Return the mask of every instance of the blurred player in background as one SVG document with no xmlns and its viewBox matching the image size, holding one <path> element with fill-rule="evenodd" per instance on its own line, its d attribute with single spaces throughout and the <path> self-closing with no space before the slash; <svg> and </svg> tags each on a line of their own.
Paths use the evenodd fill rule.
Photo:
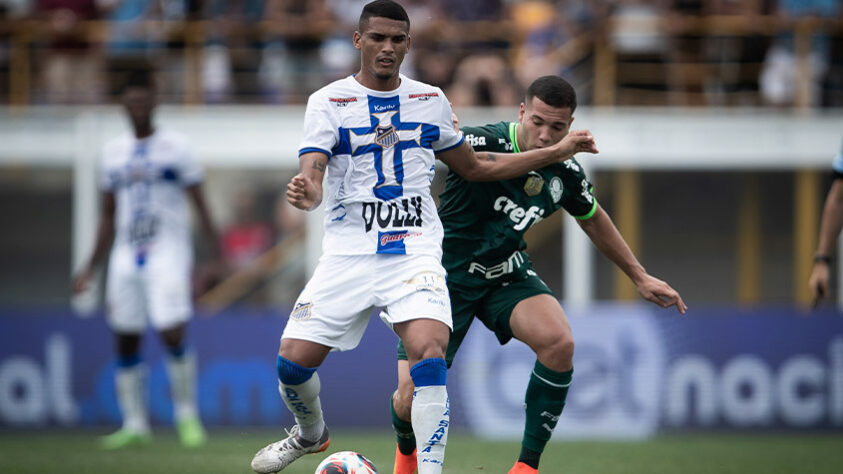
<svg viewBox="0 0 843 474">
<path fill-rule="evenodd" d="M 133 130 L 110 141 L 103 147 L 101 168 L 102 210 L 95 248 L 88 264 L 73 280 L 73 290 L 77 293 L 85 291 L 92 277 L 110 249 L 106 294 L 108 321 L 116 336 L 117 353 L 116 388 L 118 401 L 123 417 L 123 428 L 101 440 L 104 448 L 113 449 L 148 442 L 151 436 L 146 404 L 146 367 L 141 358 L 139 347 L 148 320 L 159 333 L 169 355 L 166 362 L 174 404 L 174 418 L 182 444 L 189 447 L 202 445 L 206 438 L 196 405 L 196 356 L 187 350 L 185 334 L 187 323 L 192 316 L 191 275 L 193 256 L 189 200 L 195 205 L 204 235 L 215 258 L 219 257 L 218 241 L 201 191 L 202 171 L 185 136 L 156 128 L 153 123 L 153 113 L 156 103 L 152 74 L 148 71 L 136 71 L 131 74 L 123 91 L 122 100 Z"/>
<path fill-rule="evenodd" d="M 443 265 L 448 273 L 447 285 L 450 296 L 454 329 L 447 349 L 446 360 L 449 367 L 474 318 L 481 320 L 504 344 L 514 337 L 528 345 L 536 354 L 537 358 L 526 392 L 526 420 L 521 453 L 510 473 L 537 473 L 541 455 L 562 411 L 572 378 L 574 343 L 568 321 L 558 301 L 532 268 L 523 235 L 532 225 L 562 208 L 574 217 L 598 249 L 627 274 L 644 298 L 663 307 L 675 306 L 681 314 L 687 310 L 679 294 L 666 283 L 648 274 L 632 253 L 607 214 L 592 195 L 592 186 L 578 162 L 572 158 L 516 178 L 491 183 L 470 183 L 452 170 L 440 199 L 439 215 L 444 226 Z M 478 152 L 514 153 L 544 148 L 563 139 L 569 132 L 576 106 L 576 95 L 570 84 L 558 76 L 544 76 L 531 83 L 520 109 L 518 122 L 503 122 L 462 129 L 466 140 Z M 395 474 L 411 474 L 417 471 L 416 442 L 410 422 L 413 390 L 404 344 L 399 343 L 399 386 L 392 399 L 392 417 L 397 436 Z"/>
<path fill-rule="evenodd" d="M 835 246 L 843 226 L 843 143 L 841 149 L 833 164 L 833 182 L 827 196 L 822 214 L 818 246 L 814 258 L 814 264 L 809 281 L 814 307 L 829 294 L 829 288 L 830 268 L 835 250 Z"/>
<path fill-rule="evenodd" d="M 441 261 L 442 230 L 430 191 L 437 157 L 468 179 L 506 179 L 568 158 L 578 151 L 596 152 L 593 139 L 587 131 L 572 132 L 564 141 L 518 156 L 488 154 L 476 155 L 453 126 L 449 103 L 440 89 L 402 76 L 398 70 L 410 46 L 409 19 L 404 9 L 393 1 L 377 0 L 364 6 L 352 44 L 361 51 L 361 70 L 356 74 L 332 83 L 310 95 L 304 121 L 304 134 L 299 153 L 301 171 L 287 186 L 287 199 L 295 206 L 309 211 L 319 205 L 323 197 L 323 179 L 327 179 L 324 251 L 312 277 L 299 296 L 282 335 L 277 361 L 280 394 L 297 421 L 287 438 L 264 447 L 252 458 L 252 468 L 259 473 L 279 472 L 304 454 L 324 451 L 330 442 L 319 399 L 320 383 L 316 370 L 331 350 L 350 350 L 359 345 L 373 306 L 386 307 L 383 318 L 405 342 L 410 374 L 414 384 L 412 428 L 422 443 L 418 452 L 420 474 L 441 473 L 449 423 L 445 355 L 451 324 L 450 305 Z"/>
</svg>

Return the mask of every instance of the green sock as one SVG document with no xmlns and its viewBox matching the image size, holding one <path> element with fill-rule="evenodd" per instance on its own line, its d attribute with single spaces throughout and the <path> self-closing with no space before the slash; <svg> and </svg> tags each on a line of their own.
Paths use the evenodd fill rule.
<svg viewBox="0 0 843 474">
<path fill-rule="evenodd" d="M 539 458 L 551 436 L 561 414 L 572 378 L 573 369 L 565 372 L 556 372 L 544 366 L 537 360 L 530 378 L 525 397 L 526 411 L 526 420 L 524 434 L 522 441 L 522 450 L 519 461 L 538 469 Z"/>
<path fill-rule="evenodd" d="M 401 453 L 405 455 L 411 455 L 416 448 L 416 440 L 411 422 L 400 419 L 397 414 L 394 408 L 392 397 L 390 397 L 390 408 L 392 420 L 392 424 L 395 431 L 398 448 Z"/>
</svg>

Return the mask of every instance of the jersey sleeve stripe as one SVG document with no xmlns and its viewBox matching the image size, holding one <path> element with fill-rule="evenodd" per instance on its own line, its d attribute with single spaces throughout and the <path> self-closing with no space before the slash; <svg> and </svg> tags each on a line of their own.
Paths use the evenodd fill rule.
<svg viewBox="0 0 843 474">
<path fill-rule="evenodd" d="M 449 147 L 444 148 L 439 150 L 437 150 L 433 153 L 437 154 L 451 150 L 460 146 L 465 142 L 465 139 L 464 134 L 457 143 Z"/>
<path fill-rule="evenodd" d="M 332 156 L 332 153 L 323 149 L 318 148 L 314 147 L 306 147 L 308 148 L 303 148 L 299 150 L 298 155 L 300 157 L 304 154 L 309 153 L 316 152 L 324 154 L 329 158 Z"/>
<path fill-rule="evenodd" d="M 576 219 L 581 220 L 585 220 L 589 219 L 593 216 L 596 211 L 597 205 L 597 201 L 595 198 L 591 209 L 587 214 L 580 216 L 574 216 Z"/>
</svg>

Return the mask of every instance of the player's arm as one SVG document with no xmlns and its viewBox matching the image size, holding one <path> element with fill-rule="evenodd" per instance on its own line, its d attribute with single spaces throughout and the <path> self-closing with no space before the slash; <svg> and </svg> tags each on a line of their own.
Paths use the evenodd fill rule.
<svg viewBox="0 0 843 474">
<path fill-rule="evenodd" d="M 116 203 L 114 193 L 109 191 L 102 192 L 102 205 L 100 218 L 94 250 L 87 264 L 78 274 L 74 276 L 72 283 L 72 292 L 79 293 L 86 291 L 90 280 L 96 270 L 102 262 L 110 249 L 114 238 L 115 230 L 115 215 Z"/>
<path fill-rule="evenodd" d="M 300 173 L 293 177 L 287 187 L 286 195 L 289 202 L 294 206 L 300 209 L 309 211 L 315 209 L 322 202 L 323 188 L 323 180 L 328 160 L 328 155 L 320 152 L 308 152 L 300 155 Z"/>
<path fill-rule="evenodd" d="M 816 252 L 816 256 L 809 282 L 809 286 L 811 290 L 813 303 L 815 305 L 828 294 L 829 270 L 830 259 L 834 252 L 834 246 L 843 226 L 843 179 L 834 179 L 825 202 L 821 220 L 819 240 Z"/>
<path fill-rule="evenodd" d="M 671 287 L 665 282 L 648 274 L 636 258 L 607 213 L 602 208 L 599 204 L 596 204 L 596 210 L 590 219 L 576 220 L 597 248 L 602 253 L 620 268 L 635 284 L 640 295 L 645 299 L 666 308 L 675 305 L 678 311 L 684 315 L 687 309 L 678 292 Z"/>
<path fill-rule="evenodd" d="M 221 258 L 222 253 L 220 248 L 218 235 L 210 215 L 202 190 L 201 182 L 187 187 L 187 191 L 196 210 L 204 240 L 208 243 L 210 253 L 213 258 Z"/>
<path fill-rule="evenodd" d="M 561 141 L 549 147 L 518 153 L 507 153 L 475 152 L 468 143 L 464 143 L 460 146 L 437 154 L 437 158 L 444 162 L 452 170 L 468 181 L 495 181 L 509 179 L 524 175 L 530 171 L 542 168 L 551 164 L 567 160 L 578 152 L 598 153 L 593 137 L 588 130 L 578 130 L 571 132 Z"/>
</svg>

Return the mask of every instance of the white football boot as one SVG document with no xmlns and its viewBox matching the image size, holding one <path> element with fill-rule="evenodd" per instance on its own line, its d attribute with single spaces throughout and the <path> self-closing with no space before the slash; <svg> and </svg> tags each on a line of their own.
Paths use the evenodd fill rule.
<svg viewBox="0 0 843 474">
<path fill-rule="evenodd" d="M 305 440 L 299 436 L 299 426 L 295 425 L 288 433 L 288 437 L 282 440 L 273 443 L 260 450 L 254 457 L 251 463 L 251 469 L 260 474 L 275 473 L 282 470 L 303 455 L 325 451 L 330 443 L 329 433 L 326 426 L 318 441 L 314 442 Z"/>
</svg>

